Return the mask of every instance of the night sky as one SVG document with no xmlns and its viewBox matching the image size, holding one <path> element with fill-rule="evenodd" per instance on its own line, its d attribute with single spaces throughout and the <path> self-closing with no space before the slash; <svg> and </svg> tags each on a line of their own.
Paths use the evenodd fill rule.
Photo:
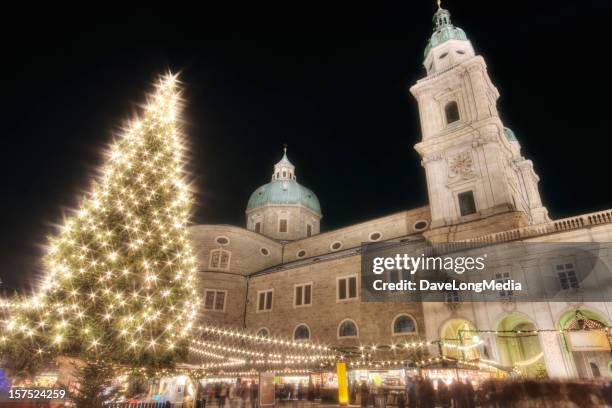
<svg viewBox="0 0 612 408">
<path fill-rule="evenodd" d="M 98 10 L 81 16 L 54 4 L 54 9 L 4 16 L 17 25 L 2 24 L 0 176 L 3 193 L 0 208 L 0 277 L 5 291 L 30 288 L 40 270 L 41 246 L 69 208 L 73 209 L 102 159 L 101 152 L 126 118 L 136 111 L 157 75 L 170 69 L 181 73 L 187 104 L 185 115 L 192 160 L 190 166 L 198 193 L 193 222 L 244 225 L 244 211 L 250 192 L 270 179 L 273 164 L 280 159 L 283 144 L 287 142 L 289 159 L 296 165 L 298 181 L 318 194 L 324 215 L 322 227 L 327 230 L 426 204 L 425 175 L 413 146 L 421 137 L 416 104 L 407 88 L 425 74 L 421 64 L 425 45 L 432 31 L 433 1 L 410 0 L 380 8 L 374 1 L 362 8 L 356 2 L 334 7 L 303 2 L 266 10 L 261 3 L 252 3 L 250 9 L 216 10 L 201 2 L 199 9 Z M 491 78 L 501 93 L 499 106 L 504 123 L 513 129 L 540 177 L 543 200 L 553 219 L 612 207 L 610 172 L 611 103 L 610 50 L 611 1 L 538 2 L 487 2 L 448 0 L 443 5 L 451 11 L 453 23 L 465 30 L 477 52 L 485 57 Z"/>
</svg>

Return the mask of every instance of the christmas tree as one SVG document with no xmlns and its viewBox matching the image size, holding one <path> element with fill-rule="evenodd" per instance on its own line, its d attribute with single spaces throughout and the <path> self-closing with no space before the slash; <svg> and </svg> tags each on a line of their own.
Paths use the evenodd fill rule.
<svg viewBox="0 0 612 408">
<path fill-rule="evenodd" d="M 0 350 L 9 358 L 27 365 L 58 355 L 74 356 L 86 362 L 100 362 L 150 368 L 170 367 L 187 354 L 188 336 L 197 310 L 195 274 L 195 259 L 190 248 L 187 226 L 191 204 L 191 196 L 183 167 L 185 151 L 178 117 L 181 107 L 180 91 L 175 75 L 168 74 L 160 79 L 139 118 L 132 121 L 110 147 L 99 177 L 94 180 L 90 192 L 83 198 L 77 211 L 65 221 L 59 232 L 50 239 L 48 251 L 43 260 L 46 272 L 42 288 L 33 297 L 15 300 L 0 335 Z"/>
</svg>

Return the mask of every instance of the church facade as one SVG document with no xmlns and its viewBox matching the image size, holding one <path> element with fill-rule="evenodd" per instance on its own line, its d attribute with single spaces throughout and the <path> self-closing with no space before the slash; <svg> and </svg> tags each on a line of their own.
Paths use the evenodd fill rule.
<svg viewBox="0 0 612 408">
<path fill-rule="evenodd" d="M 592 377 L 612 375 L 609 346 L 612 303 L 584 301 L 514 302 L 511 296 L 500 296 L 499 302 L 463 302 L 457 298 L 441 302 L 365 302 L 359 297 L 362 243 L 391 241 L 437 243 L 480 242 L 492 245 L 513 242 L 612 242 L 612 210 L 551 221 L 538 191 L 538 178 L 531 161 L 522 156 L 519 140 L 502 121 L 497 110 L 498 91 L 489 78 L 484 58 L 476 54 L 464 31 L 452 24 L 449 12 L 439 8 L 434 17 L 434 30 L 425 50 L 424 61 L 426 75 L 409 89 L 418 103 L 422 139 L 414 146 L 422 159 L 428 190 L 428 205 L 330 231 L 321 232 L 322 208 L 314 192 L 298 183 L 298 175 L 286 152 L 274 167 L 270 181 L 255 190 L 247 203 L 245 227 L 226 225 L 198 225 L 191 227 L 192 242 L 198 255 L 204 322 L 220 326 L 244 329 L 262 336 L 281 336 L 306 341 L 313 339 L 338 347 L 399 343 L 403 341 L 445 339 L 442 353 L 454 358 L 491 360 L 507 367 L 518 367 L 528 376 L 544 369 L 549 377 Z M 536 272 L 545 270 L 566 290 L 580 290 L 576 275 L 578 260 L 543 259 Z M 604 328 L 608 347 L 576 349 L 568 343 L 564 330 Z M 496 272 L 501 280 L 510 278 L 520 266 L 518 261 Z M 601 260 L 612 265 L 612 254 L 604 253 Z"/>
</svg>

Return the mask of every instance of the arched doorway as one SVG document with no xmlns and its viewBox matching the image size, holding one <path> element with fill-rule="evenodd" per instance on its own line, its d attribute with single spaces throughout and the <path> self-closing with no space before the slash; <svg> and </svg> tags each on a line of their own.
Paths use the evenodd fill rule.
<svg viewBox="0 0 612 408">
<path fill-rule="evenodd" d="M 563 339 L 564 347 L 564 351 L 574 364 L 578 377 L 585 378 L 596 378 L 607 372 L 612 359 L 610 351 L 610 332 L 606 329 L 607 325 L 605 319 L 597 313 L 587 309 L 578 309 L 567 312 L 561 317 L 559 327 L 564 330 Z"/>
<path fill-rule="evenodd" d="M 480 347 L 482 341 L 473 324 L 466 319 L 458 318 L 453 318 L 444 323 L 441 329 L 440 338 L 442 342 L 442 351 L 445 356 L 460 359 L 472 360 L 481 358 Z"/>
<path fill-rule="evenodd" d="M 503 318 L 498 324 L 496 336 L 497 343 L 500 359 L 500 363 L 508 367 L 512 367 L 519 371 L 524 377 L 541 377 L 546 375 L 546 370 L 545 366 L 537 328 L 533 322 L 525 316 L 517 314 L 511 314 Z"/>
</svg>

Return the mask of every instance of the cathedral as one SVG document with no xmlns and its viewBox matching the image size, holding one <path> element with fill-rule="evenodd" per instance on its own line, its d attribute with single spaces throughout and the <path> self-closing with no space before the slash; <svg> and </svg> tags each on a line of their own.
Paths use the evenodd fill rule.
<svg viewBox="0 0 612 408">
<path fill-rule="evenodd" d="M 417 103 L 421 127 L 421 139 L 414 147 L 421 157 L 428 188 L 428 205 L 329 231 L 320 231 L 323 210 L 314 191 L 299 183 L 299 171 L 292 163 L 286 149 L 274 167 L 268 182 L 255 189 L 246 205 L 244 226 L 224 225 L 194 225 L 190 231 L 198 258 L 204 322 L 230 328 L 243 329 L 262 336 L 279 336 L 300 341 L 315 340 L 343 348 L 417 340 L 445 340 L 442 355 L 469 360 L 486 360 L 519 370 L 528 377 L 544 372 L 551 378 L 612 376 L 609 329 L 612 318 L 612 303 L 579 296 L 577 300 L 516 301 L 509 293 L 500 293 L 499 302 L 469 302 L 452 295 L 443 302 L 366 302 L 361 297 L 361 254 L 363 243 L 394 241 L 436 244 L 466 242 L 500 245 L 512 243 L 612 242 L 612 210 L 552 221 L 538 193 L 539 179 L 532 162 L 521 154 L 520 137 L 502 122 L 497 109 L 498 90 L 488 75 L 485 59 L 477 53 L 463 30 L 452 23 L 449 11 L 439 8 L 433 18 L 433 31 L 424 50 L 425 77 L 409 88 Z M 543 255 L 527 271 L 549 277 L 562 290 L 580 292 L 581 285 L 588 286 L 592 274 L 579 279 L 580 259 L 577 255 L 560 259 Z M 495 279 L 503 281 L 525 272 L 525 265 L 518 259 L 492 271 Z M 601 251 L 601 261 L 609 265 L 612 261 L 612 253 Z M 571 337 L 572 329 L 583 335 Z"/>
</svg>

